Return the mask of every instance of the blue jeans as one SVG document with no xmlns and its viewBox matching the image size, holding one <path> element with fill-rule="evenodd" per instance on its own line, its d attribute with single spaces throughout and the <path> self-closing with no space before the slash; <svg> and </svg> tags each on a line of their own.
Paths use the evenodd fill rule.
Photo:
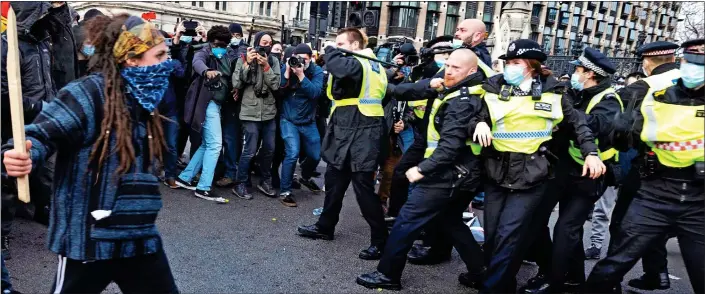
<svg viewBox="0 0 705 294">
<path fill-rule="evenodd" d="M 320 161 L 320 148 L 321 144 L 320 137 L 315 121 L 304 125 L 296 125 L 283 118 L 280 120 L 281 134 L 284 141 L 285 149 L 285 156 L 282 164 L 281 179 L 281 192 L 291 192 L 291 188 L 293 179 L 293 175 L 302 145 L 308 160 L 312 160 L 312 165 L 317 166 Z"/>
<path fill-rule="evenodd" d="M 225 167 L 224 178 L 235 179 L 237 174 L 238 161 L 242 148 L 242 126 L 237 112 L 234 106 L 229 105 L 224 107 L 223 112 L 223 124 L 222 128 L 223 132 L 223 138 L 224 150 L 222 159 Z"/>
<path fill-rule="evenodd" d="M 178 159 L 177 148 L 177 141 L 179 133 L 179 121 L 177 116 L 171 116 L 167 118 L 173 121 L 165 121 L 162 125 L 165 139 L 167 147 L 163 156 L 164 162 L 163 167 L 164 165 L 165 179 L 168 180 L 172 180 L 176 178 L 177 174 L 177 168 L 176 164 Z"/>
<path fill-rule="evenodd" d="M 262 145 L 258 157 L 260 161 L 261 177 L 262 180 L 271 180 L 271 168 L 275 145 L 276 128 L 275 119 L 265 121 L 241 121 L 245 135 L 244 149 L 239 161 L 237 172 L 237 176 L 235 180 L 238 183 L 246 183 L 248 179 L 248 175 L 250 170 L 250 163 L 258 150 L 259 140 L 262 139 Z"/>
<path fill-rule="evenodd" d="M 401 140 L 400 144 L 399 144 L 402 149 L 402 153 L 405 153 L 408 149 L 413 143 L 414 139 L 414 132 L 412 128 L 408 127 L 398 134 Z"/>
<path fill-rule="evenodd" d="M 200 170 L 202 175 L 196 188 L 203 191 L 210 191 L 213 180 L 215 170 L 222 146 L 222 136 L 220 112 L 220 106 L 216 103 L 212 101 L 208 105 L 206 111 L 206 116 L 201 134 L 203 142 L 191 159 L 188 165 L 179 176 L 180 179 L 187 182 L 191 181 Z"/>
</svg>

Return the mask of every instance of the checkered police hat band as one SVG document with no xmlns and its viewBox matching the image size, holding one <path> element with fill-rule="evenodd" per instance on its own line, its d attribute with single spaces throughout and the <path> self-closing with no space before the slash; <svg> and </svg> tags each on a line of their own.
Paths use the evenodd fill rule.
<svg viewBox="0 0 705 294">
<path fill-rule="evenodd" d="M 655 56 L 666 55 L 670 55 L 675 54 L 676 50 L 677 49 L 669 49 L 667 50 L 661 50 L 646 52 L 641 55 L 644 56 Z"/>
<path fill-rule="evenodd" d="M 589 60 L 583 55 L 578 58 L 582 65 L 587 68 L 604 77 L 608 76 L 610 74 L 608 74 L 601 68 L 593 63 Z"/>
<path fill-rule="evenodd" d="M 527 52 L 532 51 L 543 52 L 539 49 L 537 48 L 523 48 L 518 50 L 516 56 L 519 56 Z"/>
</svg>

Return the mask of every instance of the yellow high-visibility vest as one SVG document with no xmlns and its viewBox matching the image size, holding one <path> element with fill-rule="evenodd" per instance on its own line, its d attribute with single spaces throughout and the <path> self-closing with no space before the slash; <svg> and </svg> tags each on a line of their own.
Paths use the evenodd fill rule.
<svg viewBox="0 0 705 294">
<path fill-rule="evenodd" d="M 668 167 L 679 168 L 689 167 L 695 163 L 704 161 L 705 123 L 705 106 L 691 106 L 670 104 L 656 101 L 655 97 L 664 95 L 668 88 L 656 91 L 655 95 L 647 95 L 644 99 L 640 109 L 644 119 L 643 129 L 640 135 L 641 140 L 647 144 L 656 155 L 660 163 Z"/>
<path fill-rule="evenodd" d="M 553 127 L 562 121 L 563 117 L 561 102 L 562 95 L 553 93 L 543 93 L 539 100 L 533 100 L 531 96 L 510 96 L 509 100 L 501 100 L 498 94 L 488 92 L 483 96 L 489 109 L 492 122 L 493 147 L 498 151 L 531 154 L 536 152 L 542 143 L 551 139 Z"/>
<path fill-rule="evenodd" d="M 611 87 L 595 95 L 590 101 L 586 109 L 586 113 L 589 114 L 593 107 L 599 103 L 606 94 L 614 94 L 620 105 L 621 112 L 624 110 L 623 104 L 619 96 L 612 87 Z M 576 162 L 580 164 L 584 164 L 584 159 L 581 153 L 580 149 L 576 148 L 573 140 L 570 141 L 570 146 L 568 151 L 570 155 Z M 598 150 L 598 154 L 601 160 L 604 161 L 608 160 L 618 155 L 617 149 L 611 148 L 609 150 L 603 151 Z M 599 141 L 596 138 L 595 143 L 599 145 Z"/>
<path fill-rule="evenodd" d="M 363 71 L 361 93 L 355 98 L 348 98 L 339 100 L 335 100 L 332 95 L 333 80 L 333 76 L 329 75 L 327 91 L 328 98 L 332 100 L 331 117 L 336 108 L 342 106 L 349 106 L 356 105 L 362 114 L 369 117 L 380 117 L 384 116 L 384 111 L 382 105 L 382 101 L 386 94 L 387 80 L 386 73 L 379 63 L 375 62 L 359 57 L 354 57 L 361 63 Z M 359 54 L 365 54 L 364 51 Z M 373 55 L 369 57 L 375 57 Z"/>
<path fill-rule="evenodd" d="M 451 100 L 460 96 L 463 91 L 467 91 L 467 95 L 481 95 L 485 93 L 480 84 L 472 87 L 458 90 L 448 94 L 442 99 L 435 99 L 431 109 L 427 131 L 427 147 L 425 151 L 424 158 L 430 157 L 437 148 L 440 138 L 440 134 L 435 125 L 435 118 L 441 106 Z M 479 155 L 481 151 L 481 145 L 472 142 L 472 138 L 468 138 L 466 141 L 466 146 L 470 146 L 474 155 Z"/>
</svg>

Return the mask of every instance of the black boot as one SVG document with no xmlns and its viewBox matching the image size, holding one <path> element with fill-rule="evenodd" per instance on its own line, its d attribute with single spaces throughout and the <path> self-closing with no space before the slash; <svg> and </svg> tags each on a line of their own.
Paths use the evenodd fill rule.
<svg viewBox="0 0 705 294">
<path fill-rule="evenodd" d="M 653 275 L 644 273 L 640 278 L 630 280 L 628 283 L 629 286 L 643 290 L 657 290 L 655 289 L 664 290 L 670 288 L 670 279 L 667 273 L 661 273 L 657 275 Z"/>
<path fill-rule="evenodd" d="M 361 250 L 359 254 L 359 258 L 365 260 L 377 260 L 381 259 L 383 246 L 370 245 L 367 249 L 365 249 Z"/>
<path fill-rule="evenodd" d="M 443 253 L 439 253 L 432 248 L 427 249 L 423 247 L 417 247 L 416 250 L 410 251 L 408 255 L 408 259 L 411 264 L 420 265 L 434 265 L 442 263 L 451 259 L 451 252 Z"/>
<path fill-rule="evenodd" d="M 467 287 L 475 289 L 481 289 L 483 280 L 484 278 L 484 271 L 476 274 L 466 273 L 464 273 L 460 274 L 458 278 L 459 283 Z"/>
<path fill-rule="evenodd" d="M 389 278 L 385 275 L 377 271 L 370 273 L 361 275 L 356 278 L 356 283 L 367 288 L 372 289 L 378 289 L 378 288 L 397 291 L 402 289 L 401 285 L 399 281 L 395 281 Z"/>
<path fill-rule="evenodd" d="M 310 225 L 308 226 L 299 226 L 298 229 L 298 233 L 300 236 L 314 239 L 333 240 L 334 236 L 333 232 L 325 232 L 319 228 L 318 227 L 317 225 Z"/>
</svg>

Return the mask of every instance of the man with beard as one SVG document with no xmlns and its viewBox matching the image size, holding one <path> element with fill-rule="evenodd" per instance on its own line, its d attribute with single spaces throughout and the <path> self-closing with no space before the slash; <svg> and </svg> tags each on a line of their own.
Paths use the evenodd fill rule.
<svg viewBox="0 0 705 294">
<path fill-rule="evenodd" d="M 439 228 L 449 235 L 467 267 L 469 273 L 461 275 L 461 279 L 471 280 L 473 285 L 477 285 L 481 278 L 483 270 L 483 255 L 469 228 L 462 222 L 462 213 L 467 204 L 462 193 L 454 193 L 461 189 L 474 189 L 479 183 L 479 161 L 473 149 L 467 129 L 475 129 L 472 125 L 473 119 L 483 106 L 479 99 L 470 97 L 471 92 L 476 94 L 482 91 L 479 84 L 484 76 L 477 72 L 477 56 L 469 49 L 459 49 L 454 52 L 446 62 L 446 68 L 443 80 L 434 79 L 431 83 L 432 88 L 440 90 L 442 96 L 433 102 L 428 123 L 424 159 L 405 173 L 409 181 L 416 184 L 412 190 L 408 200 L 402 208 L 391 232 L 377 271 L 359 276 L 356 283 L 369 288 L 380 288 L 394 290 L 401 289 L 400 279 L 409 250 L 425 225 L 432 220 L 436 219 L 442 223 Z"/>
</svg>

